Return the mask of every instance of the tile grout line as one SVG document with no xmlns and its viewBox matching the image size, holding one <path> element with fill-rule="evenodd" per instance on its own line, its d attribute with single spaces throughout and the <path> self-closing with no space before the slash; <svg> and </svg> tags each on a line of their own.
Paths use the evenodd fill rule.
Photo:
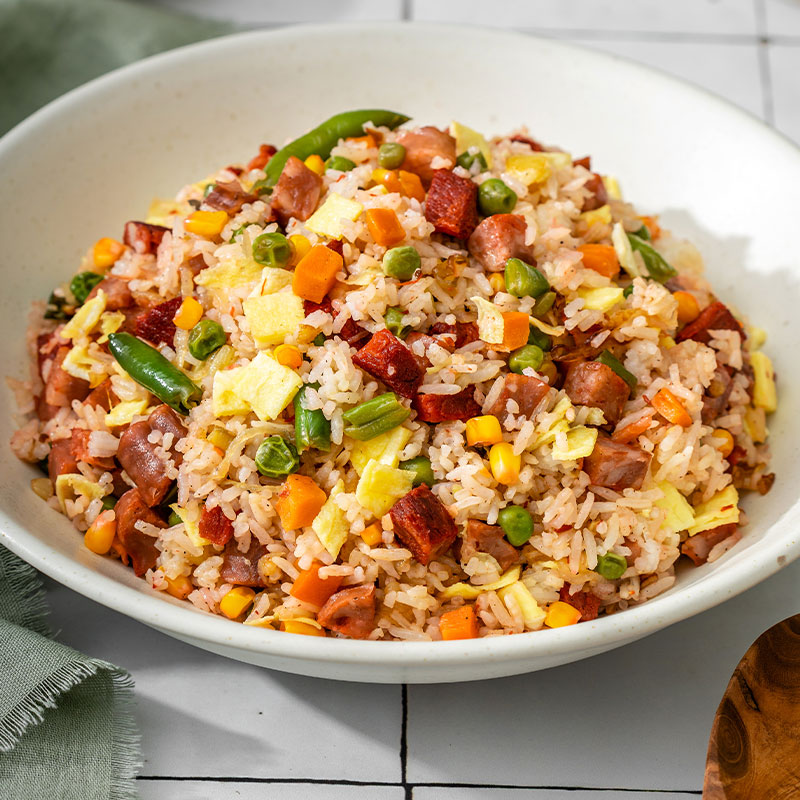
<svg viewBox="0 0 800 800">
<path fill-rule="evenodd" d="M 753 0 L 754 4 L 757 31 L 759 38 L 757 49 L 759 77 L 762 94 L 762 110 L 765 121 L 770 125 L 774 125 L 774 105 L 772 81 L 769 57 L 770 38 L 767 36 L 766 11 L 764 0 Z"/>
</svg>

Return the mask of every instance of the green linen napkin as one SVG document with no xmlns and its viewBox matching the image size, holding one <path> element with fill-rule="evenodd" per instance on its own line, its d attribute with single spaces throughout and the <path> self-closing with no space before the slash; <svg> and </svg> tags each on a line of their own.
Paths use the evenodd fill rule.
<svg viewBox="0 0 800 800">
<path fill-rule="evenodd" d="M 104 661 L 90 658 L 54 640 L 45 619 L 47 611 L 44 590 L 35 570 L 0 545 L 0 735 L 0 797 L 16 800 L 120 800 L 137 797 L 134 777 L 141 763 L 138 737 L 131 712 L 133 683 L 128 673 Z"/>
</svg>

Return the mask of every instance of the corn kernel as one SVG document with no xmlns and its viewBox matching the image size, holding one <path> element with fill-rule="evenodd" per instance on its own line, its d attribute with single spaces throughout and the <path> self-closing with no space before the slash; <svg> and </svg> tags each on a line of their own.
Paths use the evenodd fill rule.
<svg viewBox="0 0 800 800">
<path fill-rule="evenodd" d="M 403 188 L 396 172 L 382 168 L 376 168 L 371 174 L 371 178 L 373 182 L 382 186 L 389 192 L 403 194 Z"/>
<path fill-rule="evenodd" d="M 489 282 L 492 288 L 493 293 L 504 292 L 506 291 L 506 285 L 504 275 L 501 273 L 492 273 L 489 277 Z"/>
<path fill-rule="evenodd" d="M 581 616 L 581 612 L 570 604 L 560 601 L 555 601 L 549 607 L 544 622 L 545 625 L 551 628 L 563 627 L 577 623 Z"/>
<path fill-rule="evenodd" d="M 503 437 L 501 427 L 498 418 L 493 415 L 486 415 L 473 418 L 466 422 L 466 434 L 467 442 L 470 446 L 481 445 L 491 445 L 502 442 Z"/>
<path fill-rule="evenodd" d="M 96 242 L 93 247 L 92 254 L 93 261 L 95 266 L 101 268 L 107 268 L 113 265 L 125 251 L 125 246 L 120 242 L 108 237 L 103 237 Z"/>
<path fill-rule="evenodd" d="M 318 175 L 322 176 L 325 172 L 325 164 L 322 158 L 317 154 L 313 154 L 305 159 L 304 163 L 307 167 Z"/>
<path fill-rule="evenodd" d="M 280 629 L 285 632 L 304 635 L 317 636 L 326 637 L 325 631 L 308 623 L 297 620 L 286 620 L 281 623 Z"/>
<path fill-rule="evenodd" d="M 102 512 L 95 520 L 86 532 L 84 538 L 85 546 L 91 551 L 99 555 L 104 555 L 108 553 L 111 548 L 116 532 L 116 520 L 114 510 L 109 509 Z"/>
<path fill-rule="evenodd" d="M 361 536 L 362 540 L 370 547 L 374 547 L 382 542 L 382 526 L 377 522 L 370 525 L 362 531 Z"/>
<path fill-rule="evenodd" d="M 729 431 L 719 428 L 721 429 L 715 429 L 711 435 L 714 440 L 714 445 L 725 459 L 733 452 L 734 445 L 734 438 Z"/>
<path fill-rule="evenodd" d="M 308 238 L 301 234 L 296 234 L 289 237 L 289 241 L 292 249 L 292 255 L 290 259 L 289 266 L 295 266 L 310 250 L 312 245 Z"/>
<path fill-rule="evenodd" d="M 228 222 L 228 214 L 224 211 L 206 211 L 198 210 L 189 215 L 184 221 L 184 226 L 186 231 L 200 236 L 209 237 L 218 236 Z"/>
<path fill-rule="evenodd" d="M 231 619 L 237 619 L 251 604 L 255 596 L 253 589 L 247 587 L 237 586 L 226 593 L 220 601 L 220 609 L 224 615 Z"/>
<path fill-rule="evenodd" d="M 521 466 L 521 456 L 514 453 L 512 444 L 501 442 L 493 445 L 489 453 L 490 468 L 495 479 L 500 483 L 507 485 L 511 485 L 517 482 Z"/>
<path fill-rule="evenodd" d="M 208 434 L 205 438 L 213 445 L 221 450 L 225 451 L 233 438 L 233 436 L 223 429 L 215 426 Z"/>
<path fill-rule="evenodd" d="M 190 593 L 194 590 L 193 584 L 188 576 L 180 576 L 174 579 L 166 578 L 167 588 L 167 592 L 172 596 L 182 600 L 187 598 Z"/>
<path fill-rule="evenodd" d="M 275 348 L 273 353 L 277 362 L 283 366 L 293 369 L 297 369 L 301 366 L 303 359 L 302 352 L 296 347 L 292 345 L 282 344 Z"/>
<path fill-rule="evenodd" d="M 203 307 L 194 297 L 185 297 L 180 306 L 173 319 L 174 324 L 179 328 L 185 330 L 190 330 L 199 322 L 203 315 Z"/>
<path fill-rule="evenodd" d="M 679 323 L 683 324 L 687 324 L 693 321 L 699 316 L 700 312 L 699 304 L 696 298 L 691 293 L 684 291 L 676 291 L 672 294 L 677 303 L 677 318 Z"/>
</svg>

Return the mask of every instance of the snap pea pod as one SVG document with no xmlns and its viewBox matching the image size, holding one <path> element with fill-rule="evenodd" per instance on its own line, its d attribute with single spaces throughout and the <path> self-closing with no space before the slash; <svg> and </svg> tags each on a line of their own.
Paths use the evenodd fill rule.
<svg viewBox="0 0 800 800">
<path fill-rule="evenodd" d="M 309 409 L 306 395 L 309 388 L 318 389 L 319 383 L 303 385 L 293 399 L 293 405 L 295 416 L 295 442 L 297 449 L 301 452 L 310 447 L 329 452 L 331 445 L 331 423 L 324 415 L 322 409 Z"/>
<path fill-rule="evenodd" d="M 658 251 L 649 243 L 636 234 L 628 234 L 629 241 L 633 250 L 639 252 L 642 257 L 650 278 L 660 283 L 664 283 L 678 274 L 677 270 L 668 263 Z"/>
<path fill-rule="evenodd" d="M 378 126 L 393 129 L 408 121 L 409 117 L 392 111 L 377 109 L 368 109 L 343 112 L 332 117 L 302 136 L 289 143 L 272 156 L 265 169 L 266 177 L 253 186 L 255 191 L 262 192 L 272 187 L 276 184 L 286 162 L 292 155 L 303 160 L 314 154 L 319 155 L 323 160 L 329 158 L 332 148 L 343 138 L 362 136 L 365 123 L 371 122 Z"/>
<path fill-rule="evenodd" d="M 180 414 L 185 415 L 199 402 L 203 392 L 182 372 L 163 356 L 159 351 L 132 335 L 124 332 L 110 334 L 108 341 L 109 350 L 121 367 L 130 377 Z"/>
</svg>

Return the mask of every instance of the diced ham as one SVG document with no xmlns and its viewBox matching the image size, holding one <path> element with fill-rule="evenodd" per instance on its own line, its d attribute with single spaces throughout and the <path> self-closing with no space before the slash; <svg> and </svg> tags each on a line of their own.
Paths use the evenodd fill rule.
<svg viewBox="0 0 800 800">
<path fill-rule="evenodd" d="M 731 523 L 708 530 L 703 531 L 691 536 L 682 543 L 680 549 L 682 554 L 687 556 L 698 566 L 705 563 L 711 550 L 718 544 L 736 533 L 738 529 L 738 523 Z"/>
<path fill-rule="evenodd" d="M 337 592 L 330 597 L 317 614 L 317 621 L 324 627 L 335 632 L 351 638 L 362 639 L 367 638 L 375 627 L 376 598 L 374 585 L 350 587 Z"/>
<path fill-rule="evenodd" d="M 205 505 L 202 510 L 199 525 L 199 534 L 202 538 L 206 539 L 219 546 L 224 546 L 233 538 L 234 532 L 233 524 L 224 513 L 220 505 L 210 509 Z"/>
<path fill-rule="evenodd" d="M 358 348 L 371 336 L 370 332 L 350 318 L 348 318 L 337 335 L 351 346 Z M 331 315 L 335 320 L 339 313 L 329 298 L 325 297 L 321 303 L 317 303 L 307 300 L 304 301 L 304 309 L 306 317 L 319 310 L 322 310 Z"/>
<path fill-rule="evenodd" d="M 390 511 L 395 535 L 421 564 L 426 565 L 433 559 L 445 552 L 455 540 L 458 532 L 455 523 L 445 507 L 426 485 L 422 484 L 397 501 Z"/>
<path fill-rule="evenodd" d="M 204 200 L 205 204 L 216 210 L 222 210 L 232 216 L 240 211 L 245 204 L 251 204 L 259 199 L 257 195 L 250 194 L 244 190 L 238 181 L 232 181 L 228 183 L 217 182 Z"/>
<path fill-rule="evenodd" d="M 50 406 L 61 408 L 70 406 L 73 400 L 83 401 L 90 391 L 90 386 L 88 382 L 67 373 L 61 366 L 71 348 L 67 345 L 58 348 L 54 357 L 49 364 L 49 370 L 43 366 L 43 371 L 47 373 L 43 396 L 44 402 Z"/>
<path fill-rule="evenodd" d="M 156 225 L 138 221 L 128 221 L 125 226 L 123 236 L 123 242 L 130 247 L 137 253 L 142 254 L 155 254 L 162 240 L 164 235 L 169 229 L 163 226 Z"/>
<path fill-rule="evenodd" d="M 500 567 L 504 572 L 517 562 L 519 555 L 518 551 L 505 538 L 505 533 L 499 525 L 489 525 L 484 522 L 470 519 L 467 523 L 460 545 L 458 556 L 461 562 L 465 564 L 478 553 L 487 553 L 496 559 Z"/>
<path fill-rule="evenodd" d="M 455 140 L 447 133 L 431 126 L 426 126 L 415 129 L 403 131 L 397 136 L 397 142 L 405 147 L 406 153 L 401 169 L 418 174 L 422 181 L 427 186 L 433 178 L 434 169 L 431 165 L 435 157 L 450 162 L 446 165 L 440 163 L 439 167 L 454 167 L 456 162 L 456 147 Z"/>
<path fill-rule="evenodd" d="M 113 276 L 109 276 L 96 285 L 87 296 L 87 300 L 92 299 L 102 290 L 106 296 L 106 311 L 114 311 L 129 308 L 134 304 L 133 297 L 130 291 L 127 280 Z"/>
<path fill-rule="evenodd" d="M 701 415 L 702 422 L 707 425 L 712 424 L 728 405 L 729 398 L 733 388 L 733 381 L 729 370 L 723 366 L 718 366 L 712 379 L 704 394 Z"/>
<path fill-rule="evenodd" d="M 50 452 L 48 456 L 48 474 L 54 488 L 58 476 L 62 474 L 78 473 L 78 465 L 73 451 L 71 438 L 57 440 L 52 442 Z"/>
<path fill-rule="evenodd" d="M 484 219 L 477 226 L 468 241 L 469 253 L 489 272 L 503 272 L 508 258 L 517 258 L 535 266 L 533 247 L 525 244 L 527 224 L 523 216 L 512 214 L 495 214 Z"/>
<path fill-rule="evenodd" d="M 589 477 L 591 484 L 619 491 L 626 488 L 640 489 L 644 481 L 652 456 L 637 446 L 616 442 L 604 435 L 599 435 L 593 451 L 583 462 L 583 469 Z"/>
<path fill-rule="evenodd" d="M 406 398 L 412 398 L 417 393 L 424 376 L 424 370 L 415 356 L 399 339 L 386 329 L 382 329 L 373 335 L 369 341 L 357 351 L 352 360 L 354 364 L 385 383 L 389 388 Z"/>
<path fill-rule="evenodd" d="M 220 568 L 220 576 L 223 582 L 241 586 L 260 587 L 265 585 L 258 568 L 258 563 L 261 557 L 268 553 L 266 547 L 260 544 L 254 539 L 250 549 L 245 553 L 239 552 L 236 540 L 231 540 L 226 547 L 223 556 L 223 562 Z"/>
<path fill-rule="evenodd" d="M 172 444 L 170 449 L 171 455 L 176 466 L 180 466 L 182 462 L 182 456 L 180 452 L 176 450 L 174 446 L 178 441 L 186 436 L 187 432 L 185 427 L 175 411 L 164 403 L 152 409 L 148 418 L 148 422 L 153 430 L 157 430 L 164 434 L 171 433 L 173 437 Z"/>
<path fill-rule="evenodd" d="M 298 158 L 294 156 L 290 156 L 285 165 L 271 196 L 271 209 L 279 223 L 284 227 L 288 224 L 290 218 L 295 218 L 303 221 L 309 218 L 316 208 L 321 194 L 322 184 L 322 178 L 309 168 Z"/>
<path fill-rule="evenodd" d="M 585 199 L 582 210 L 584 212 L 597 209 L 604 205 L 608 202 L 608 194 L 601 176 L 593 172 L 592 175 L 583 186 L 591 193 L 589 197 Z"/>
<path fill-rule="evenodd" d="M 453 325 L 441 322 L 437 322 L 430 328 L 429 333 L 434 336 L 441 337 L 448 337 L 452 335 L 454 344 L 456 350 L 479 339 L 477 325 L 473 322 L 458 322 Z"/>
<path fill-rule="evenodd" d="M 176 329 L 173 319 L 183 301 L 181 297 L 176 297 L 152 308 L 138 315 L 135 322 L 135 335 L 148 341 L 155 345 L 165 343 L 172 346 Z"/>
<path fill-rule="evenodd" d="M 624 406 L 630 395 L 630 387 L 617 373 L 605 364 L 595 361 L 570 363 L 563 387 L 573 404 L 588 406 L 601 409 L 608 424 L 616 424 L 621 417 Z"/>
<path fill-rule="evenodd" d="M 277 150 L 274 146 L 267 144 L 261 144 L 259 148 L 259 152 L 247 165 L 247 170 L 263 169 L 268 163 Z"/>
<path fill-rule="evenodd" d="M 551 389 L 548 384 L 535 377 L 508 373 L 504 380 L 504 386 L 499 397 L 487 412 L 503 420 L 507 413 L 507 403 L 509 399 L 516 402 L 519 410 L 515 412 L 515 416 L 520 415 L 530 418 L 534 415 Z"/>
<path fill-rule="evenodd" d="M 592 593 L 583 591 L 579 591 L 573 594 L 570 594 L 568 585 L 564 585 L 560 591 L 559 596 L 560 600 L 572 606 L 582 613 L 579 622 L 591 621 L 598 617 L 600 605 L 600 598 Z"/>
<path fill-rule="evenodd" d="M 105 379 L 102 383 L 89 392 L 84 401 L 85 405 L 99 407 L 108 412 L 110 409 L 116 397 L 112 389 L 111 379 Z"/>
<path fill-rule="evenodd" d="M 530 146 L 533 151 L 538 152 L 544 152 L 545 147 L 535 140 L 529 137 L 517 134 L 510 137 L 510 141 L 524 143 Z"/>
<path fill-rule="evenodd" d="M 78 462 L 82 462 L 99 467 L 105 470 L 112 470 L 115 466 L 114 457 L 100 457 L 92 455 L 90 451 L 89 440 L 92 432 L 89 430 L 76 428 L 72 430 L 71 444 L 73 456 Z"/>
<path fill-rule="evenodd" d="M 412 401 L 412 407 L 416 410 L 419 421 L 434 423 L 456 420 L 465 421 L 481 414 L 481 407 L 474 399 L 474 387 L 468 387 L 454 395 L 430 394 L 417 394 Z"/>
<path fill-rule="evenodd" d="M 731 330 L 739 332 L 740 336 L 744 339 L 744 332 L 740 324 L 726 306 L 721 301 L 715 301 L 705 308 L 695 320 L 685 326 L 677 335 L 677 340 L 680 342 L 690 339 L 707 344 L 712 338 L 710 331 L 719 330 Z"/>
<path fill-rule="evenodd" d="M 591 171 L 591 156 L 586 156 L 581 158 L 573 160 L 573 166 L 581 166 L 590 171 Z"/>
<path fill-rule="evenodd" d="M 427 196 L 425 206 L 425 218 L 434 225 L 435 231 L 460 239 L 468 239 L 478 224 L 477 201 L 477 185 L 470 179 L 461 177 L 446 169 L 439 169 L 434 172 Z"/>
<path fill-rule="evenodd" d="M 140 578 L 147 570 L 155 567 L 159 553 L 155 545 L 155 538 L 144 533 L 135 527 L 136 521 L 143 521 L 160 528 L 167 527 L 166 523 L 150 508 L 145 503 L 138 489 L 132 488 L 121 496 L 114 508 L 117 524 L 117 536 L 130 557 L 135 574 Z"/>
</svg>

